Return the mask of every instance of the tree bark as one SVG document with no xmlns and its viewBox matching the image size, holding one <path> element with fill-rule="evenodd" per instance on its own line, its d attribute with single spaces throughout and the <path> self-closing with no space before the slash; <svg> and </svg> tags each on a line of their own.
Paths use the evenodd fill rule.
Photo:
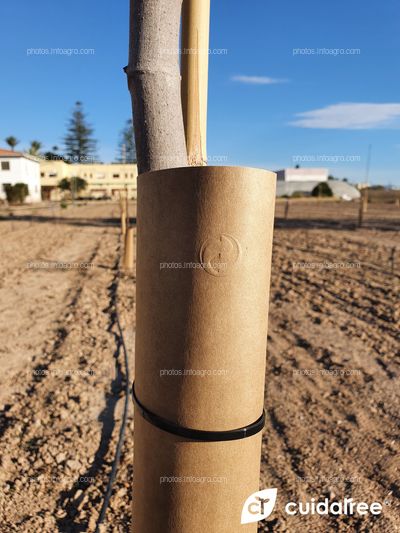
<svg viewBox="0 0 400 533">
<path fill-rule="evenodd" d="M 179 65 L 179 35 L 182 0 L 131 0 L 129 64 L 126 70 L 132 102 L 139 174 L 149 171 L 187 166 L 187 156 L 181 102 L 181 79 Z"/>
</svg>

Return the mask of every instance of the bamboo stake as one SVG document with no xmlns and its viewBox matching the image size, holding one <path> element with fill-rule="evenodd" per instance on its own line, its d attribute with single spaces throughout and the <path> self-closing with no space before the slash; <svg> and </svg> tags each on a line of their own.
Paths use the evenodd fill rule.
<svg viewBox="0 0 400 533">
<path fill-rule="evenodd" d="M 285 203 L 285 206 L 284 217 L 286 221 L 288 219 L 289 211 L 289 205 L 290 207 L 289 199 L 287 199 Z"/>
<path fill-rule="evenodd" d="M 363 212 L 366 213 L 367 213 L 368 210 L 369 194 L 368 188 L 366 188 L 363 197 Z"/>
<path fill-rule="evenodd" d="M 360 203 L 359 201 L 358 223 L 358 227 L 362 227 L 364 217 L 365 209 L 365 202 L 364 195 L 361 191 Z"/>
<path fill-rule="evenodd" d="M 308 251 L 310 250 L 309 233 L 307 229 L 305 232 L 306 246 L 306 250 Z"/>
<path fill-rule="evenodd" d="M 369 188 L 369 176 L 371 160 L 371 155 L 372 145 L 370 144 L 369 143 L 367 155 L 366 174 L 366 185 L 364 199 L 364 204 L 363 208 L 365 214 L 368 210 Z"/>
<path fill-rule="evenodd" d="M 127 228 L 125 239 L 123 266 L 124 270 L 131 271 L 133 270 L 134 264 L 134 232 L 133 228 Z"/>
<path fill-rule="evenodd" d="M 126 233 L 126 218 L 127 220 L 126 213 L 126 204 L 124 196 L 121 193 L 120 198 L 120 209 L 121 229 L 121 233 L 124 237 Z"/>
<path fill-rule="evenodd" d="M 129 213 L 129 204 L 128 193 L 127 193 L 125 198 L 125 202 L 124 206 L 126 218 L 126 228 L 129 228 L 130 224 Z"/>
<path fill-rule="evenodd" d="M 182 14 L 182 58 L 181 62 L 182 78 L 182 105 L 189 166 L 196 166 L 205 165 L 207 161 L 206 139 L 207 121 L 208 77 L 209 47 L 210 5 L 210 0 L 184 0 Z"/>
<path fill-rule="evenodd" d="M 391 250 L 390 256 L 389 259 L 391 266 L 391 274 L 393 277 L 394 273 L 395 257 L 396 250 L 396 247 L 393 247 Z"/>
<path fill-rule="evenodd" d="M 126 233 L 126 217 L 125 212 L 122 212 L 121 215 L 121 233 L 124 237 Z"/>
<path fill-rule="evenodd" d="M 358 215 L 358 227 L 360 227 L 362 226 L 363 218 L 363 204 L 362 199 L 360 199 Z"/>
</svg>

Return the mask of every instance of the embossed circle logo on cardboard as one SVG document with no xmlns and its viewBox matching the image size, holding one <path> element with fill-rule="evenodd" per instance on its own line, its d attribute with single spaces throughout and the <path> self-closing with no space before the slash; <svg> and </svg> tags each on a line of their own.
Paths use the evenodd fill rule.
<svg viewBox="0 0 400 533">
<path fill-rule="evenodd" d="M 241 248 L 237 239 L 231 235 L 227 234 L 221 234 L 218 236 L 212 237 L 206 240 L 203 244 L 200 251 L 200 261 L 203 269 L 209 274 L 215 276 L 225 276 L 229 274 L 236 263 L 240 260 L 241 254 Z"/>
</svg>

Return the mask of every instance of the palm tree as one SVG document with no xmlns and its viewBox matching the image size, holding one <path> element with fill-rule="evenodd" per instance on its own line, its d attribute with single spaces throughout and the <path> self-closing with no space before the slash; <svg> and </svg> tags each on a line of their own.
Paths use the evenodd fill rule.
<svg viewBox="0 0 400 533">
<path fill-rule="evenodd" d="M 12 136 L 10 136 L 5 139 L 5 140 L 7 144 L 8 144 L 12 151 L 14 151 L 15 147 L 19 142 L 19 141 L 16 137 Z"/>
<path fill-rule="evenodd" d="M 38 141 L 35 140 L 30 142 L 31 145 L 28 152 L 30 155 L 37 156 L 39 155 L 39 152 L 42 146 L 42 143 Z"/>
</svg>

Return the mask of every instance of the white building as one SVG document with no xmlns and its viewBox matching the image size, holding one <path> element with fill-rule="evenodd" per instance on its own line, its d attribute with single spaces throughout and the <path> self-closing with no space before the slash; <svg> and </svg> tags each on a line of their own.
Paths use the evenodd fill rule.
<svg viewBox="0 0 400 533">
<path fill-rule="evenodd" d="M 323 182 L 328 180 L 328 169 L 322 168 L 288 168 L 276 171 L 278 181 L 283 181 L 290 182 L 294 181 L 298 182 L 311 181 Z"/>
<path fill-rule="evenodd" d="M 41 201 L 40 166 L 38 159 L 28 154 L 4 149 L 0 149 L 0 199 L 5 199 L 6 197 L 4 190 L 3 185 L 8 184 L 14 185 L 17 183 L 25 183 L 28 187 L 28 195 L 25 200 L 28 202 L 37 202 Z"/>
<path fill-rule="evenodd" d="M 311 196 L 313 189 L 319 185 L 320 181 L 281 181 L 283 180 L 277 182 L 276 196 L 281 197 L 283 196 L 290 197 L 294 194 L 299 193 L 303 196 Z M 355 200 L 360 198 L 360 192 L 353 186 L 346 182 L 338 180 L 328 180 L 327 184 L 331 190 L 334 197 L 339 198 L 346 201 Z"/>
</svg>

